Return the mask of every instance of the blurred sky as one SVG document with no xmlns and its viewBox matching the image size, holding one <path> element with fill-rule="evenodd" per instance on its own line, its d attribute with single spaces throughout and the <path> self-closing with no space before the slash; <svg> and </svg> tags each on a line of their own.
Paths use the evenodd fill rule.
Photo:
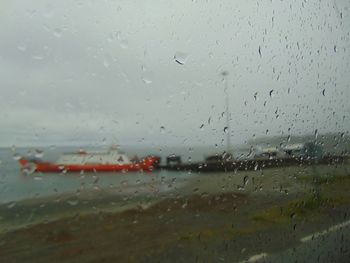
<svg viewBox="0 0 350 263">
<path fill-rule="evenodd" d="M 0 2 L 0 146 L 106 144 L 111 143 L 153 145 L 212 145 L 225 143 L 225 95 L 222 71 L 227 71 L 231 134 L 232 144 L 238 144 L 255 137 L 275 135 L 302 134 L 334 132 L 349 132 L 350 128 L 350 81 L 350 2 L 345 0 L 327 1 L 312 0 L 276 1 L 226 0 L 222 1 L 158 0 L 71 1 L 11 0 Z"/>
</svg>

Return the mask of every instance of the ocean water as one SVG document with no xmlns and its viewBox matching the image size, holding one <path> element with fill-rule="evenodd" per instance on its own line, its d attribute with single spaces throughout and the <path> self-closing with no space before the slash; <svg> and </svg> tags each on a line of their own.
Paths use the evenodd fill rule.
<svg viewBox="0 0 350 263">
<path fill-rule="evenodd" d="M 143 173 L 139 172 L 131 173 L 50 173 L 46 174 L 42 173 L 34 173 L 29 175 L 21 173 L 17 160 L 19 156 L 38 155 L 44 160 L 51 161 L 55 161 L 62 153 L 76 151 L 80 148 L 74 147 L 47 147 L 45 148 L 0 148 L 0 204 L 21 200 L 82 191 L 96 191 L 112 189 L 121 189 L 125 192 L 134 190 L 133 186 L 137 186 L 141 184 L 147 184 L 150 186 L 144 191 L 154 191 L 152 184 L 157 185 L 160 181 L 165 180 L 171 181 L 174 178 L 186 178 L 195 175 L 185 172 L 155 171 L 151 173 Z M 134 147 L 129 146 L 121 148 L 128 156 L 132 156 L 136 155 L 141 157 L 153 154 L 161 157 L 164 163 L 165 157 L 174 154 L 181 155 L 183 161 L 200 161 L 208 154 L 216 153 L 216 149 L 210 149 L 201 147 L 197 148 L 181 148 L 171 147 L 162 149 Z M 86 150 L 104 150 L 93 148 L 85 147 Z M 161 188 L 157 191 L 167 191 Z"/>
<path fill-rule="evenodd" d="M 182 189 L 188 182 L 195 183 L 206 180 L 214 186 L 207 189 L 215 188 L 215 184 L 220 184 L 219 188 L 228 189 L 229 184 L 232 190 L 237 190 L 242 184 L 246 184 L 247 178 L 259 178 L 265 182 L 264 191 L 279 191 L 283 182 L 290 181 L 286 185 L 295 184 L 294 176 L 317 174 L 321 176 L 340 175 L 350 175 L 350 164 L 343 165 L 312 167 L 295 167 L 266 169 L 262 171 L 241 171 L 237 173 L 230 172 L 233 177 L 226 182 L 222 172 L 199 174 L 195 173 L 157 170 L 150 173 L 137 172 L 133 173 L 115 173 L 111 172 L 105 173 L 43 173 L 23 174 L 20 169 L 17 160 L 19 156 L 33 155 L 38 154 L 37 149 L 43 160 L 54 161 L 64 152 L 78 151 L 77 147 L 48 147 L 39 149 L 33 148 L 0 148 L 0 205 L 21 200 L 54 196 L 68 194 L 78 194 L 91 191 L 98 193 L 104 191 L 109 191 L 113 193 L 122 195 L 139 194 L 147 194 L 167 192 Z M 220 149 L 205 147 L 189 148 L 171 147 L 159 149 L 155 148 L 127 147 L 123 146 L 123 151 L 129 156 L 143 157 L 150 154 L 160 156 L 164 163 L 166 156 L 173 154 L 181 155 L 183 162 L 193 162 L 202 161 L 206 156 L 220 152 Z M 247 156 L 248 152 L 243 150 L 236 150 L 234 156 L 236 158 L 243 155 Z M 104 150 L 85 147 L 86 150 Z M 213 180 L 207 180 L 214 177 L 223 179 Z M 175 187 L 169 187 L 169 183 L 175 185 Z M 251 190 L 257 188 L 252 185 Z"/>
</svg>

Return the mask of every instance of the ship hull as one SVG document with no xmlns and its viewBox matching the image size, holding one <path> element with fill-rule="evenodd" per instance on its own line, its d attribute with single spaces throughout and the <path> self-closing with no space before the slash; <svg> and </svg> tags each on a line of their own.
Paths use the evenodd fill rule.
<svg viewBox="0 0 350 263">
<path fill-rule="evenodd" d="M 159 157 L 149 156 L 136 163 L 118 164 L 81 164 L 63 164 L 46 162 L 36 161 L 31 161 L 24 159 L 20 159 L 19 163 L 22 170 L 28 170 L 32 172 L 52 173 L 71 172 L 129 172 L 144 171 L 149 172 L 153 170 L 159 162 Z"/>
</svg>

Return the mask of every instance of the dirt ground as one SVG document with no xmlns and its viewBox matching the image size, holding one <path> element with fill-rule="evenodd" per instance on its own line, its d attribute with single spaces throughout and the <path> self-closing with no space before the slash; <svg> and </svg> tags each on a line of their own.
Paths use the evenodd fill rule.
<svg viewBox="0 0 350 263">
<path fill-rule="evenodd" d="M 309 188 L 310 192 L 285 194 L 277 191 L 266 194 L 250 194 L 236 191 L 220 193 L 200 193 L 163 198 L 158 202 L 145 202 L 121 211 L 102 211 L 94 213 L 81 213 L 77 211 L 64 218 L 51 221 L 36 223 L 0 234 L 0 262 L 225 262 L 238 262 L 252 255 L 267 251 L 271 253 L 290 247 L 297 243 L 301 237 L 347 219 L 350 212 L 350 180 L 348 175 L 320 181 L 321 200 L 314 200 L 312 193 L 312 178 L 306 177 L 298 179 L 298 183 Z M 100 203 L 112 201 L 101 198 Z M 202 180 L 202 185 L 208 184 Z M 20 207 L 16 212 L 20 213 Z"/>
<path fill-rule="evenodd" d="M 39 224 L 7 233 L 2 236 L 0 247 L 0 257 L 2 262 L 171 262 L 219 262 L 226 258 L 238 260 L 246 254 L 255 252 L 254 243 L 258 243 L 260 247 L 275 249 L 295 243 L 295 238 L 290 238 L 292 233 L 296 238 L 306 229 L 310 230 L 327 222 L 320 220 L 319 215 L 306 221 L 304 217 L 296 218 L 291 214 L 286 215 L 287 220 L 278 220 L 278 215 L 273 217 L 271 221 L 267 218 L 257 219 L 256 211 L 268 211 L 275 208 L 277 204 L 285 206 L 290 203 L 289 198 L 275 202 L 239 194 L 227 194 L 202 196 L 194 195 L 188 198 L 170 199 L 162 201 L 146 209 L 141 207 L 119 213 L 103 213 L 87 215 L 77 215 L 73 217 L 43 224 Z M 329 207 L 321 213 L 331 213 Z M 338 220 L 338 214 L 330 220 Z"/>
</svg>

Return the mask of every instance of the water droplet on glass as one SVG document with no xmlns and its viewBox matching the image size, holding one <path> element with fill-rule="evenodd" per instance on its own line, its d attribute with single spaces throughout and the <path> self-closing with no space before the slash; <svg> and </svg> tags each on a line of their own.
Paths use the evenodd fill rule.
<svg viewBox="0 0 350 263">
<path fill-rule="evenodd" d="M 120 43 L 120 47 L 124 49 L 127 49 L 128 47 L 128 41 L 124 39 L 125 40 L 121 40 Z"/>
<path fill-rule="evenodd" d="M 43 177 L 41 176 L 36 176 L 35 175 L 34 180 L 39 181 L 43 180 Z M 30 174 L 29 172 L 28 174 Z"/>
<path fill-rule="evenodd" d="M 258 52 L 260 56 L 261 58 L 262 56 L 261 49 L 261 45 L 260 47 L 259 45 Z"/>
<path fill-rule="evenodd" d="M 53 33 L 55 37 L 60 38 L 62 35 L 62 31 L 63 33 L 62 29 L 59 28 L 55 28 L 57 29 L 54 29 Z"/>
<path fill-rule="evenodd" d="M 256 101 L 257 100 L 257 96 L 258 92 L 255 92 L 254 95 L 254 100 Z"/>
<path fill-rule="evenodd" d="M 27 46 L 24 44 L 20 44 L 17 46 L 18 50 L 19 50 L 23 52 L 25 52 L 27 50 Z"/>
<path fill-rule="evenodd" d="M 19 95 L 24 96 L 28 93 L 27 92 L 26 90 L 21 90 L 19 93 Z"/>
<path fill-rule="evenodd" d="M 27 9 L 26 11 L 26 15 L 31 18 L 34 18 L 32 17 L 36 14 L 36 10 L 31 9 Z"/>
<path fill-rule="evenodd" d="M 34 163 L 30 162 L 28 163 L 23 167 L 22 172 L 25 175 L 29 175 L 34 173 L 36 169 L 36 165 Z"/>
<path fill-rule="evenodd" d="M 112 33 L 110 33 L 107 38 L 108 43 L 109 42 L 113 42 L 114 40 L 114 34 Z"/>
<path fill-rule="evenodd" d="M 324 97 L 325 95 L 325 89 L 323 89 L 322 94 Z"/>
<path fill-rule="evenodd" d="M 75 200 L 68 200 L 67 203 L 72 206 L 76 206 L 79 202 L 77 199 Z"/>
<path fill-rule="evenodd" d="M 152 82 L 153 81 L 145 77 L 143 77 L 142 80 L 145 84 L 151 84 Z"/>
<path fill-rule="evenodd" d="M 16 152 L 13 156 L 13 159 L 17 161 L 21 159 L 21 155 L 17 153 Z"/>
<path fill-rule="evenodd" d="M 14 202 L 12 202 L 6 206 L 10 209 L 14 207 L 15 207 L 16 203 Z"/>
<path fill-rule="evenodd" d="M 338 46 L 334 45 L 334 52 L 337 52 L 337 47 Z"/>
<path fill-rule="evenodd" d="M 112 62 L 112 57 L 109 55 L 105 55 L 104 58 L 103 63 L 104 67 L 108 68 L 111 64 Z"/>
<path fill-rule="evenodd" d="M 47 18 L 52 18 L 54 15 L 53 7 L 50 5 L 51 6 L 47 5 L 45 8 L 44 13 L 44 17 Z"/>
<path fill-rule="evenodd" d="M 117 31 L 113 33 L 113 38 L 117 39 L 118 41 L 122 40 L 122 32 L 121 31 Z"/>
<path fill-rule="evenodd" d="M 272 98 L 274 94 L 274 90 L 270 90 L 269 95 L 271 98 Z"/>
<path fill-rule="evenodd" d="M 176 52 L 176 55 L 175 53 L 174 58 L 175 62 L 176 62 L 181 65 L 185 65 L 187 61 L 188 57 L 188 54 L 181 52 Z"/>
<path fill-rule="evenodd" d="M 36 54 L 37 55 L 32 55 L 32 59 L 37 60 L 43 60 L 44 57 L 42 55 Z"/>
<path fill-rule="evenodd" d="M 249 181 L 249 177 L 248 176 L 244 176 L 243 181 L 243 185 L 246 186 L 247 185 Z"/>
<path fill-rule="evenodd" d="M 204 126 L 204 124 L 203 124 L 198 128 L 202 129 Z"/>
<path fill-rule="evenodd" d="M 228 128 L 229 127 L 225 126 L 223 131 L 226 133 L 228 132 Z"/>
<path fill-rule="evenodd" d="M 38 158 L 42 158 L 44 155 L 43 151 L 42 151 L 38 149 L 36 149 L 35 152 L 35 157 Z"/>
<path fill-rule="evenodd" d="M 317 130 L 316 128 L 314 134 L 316 140 L 318 136 L 318 128 Z"/>
</svg>

